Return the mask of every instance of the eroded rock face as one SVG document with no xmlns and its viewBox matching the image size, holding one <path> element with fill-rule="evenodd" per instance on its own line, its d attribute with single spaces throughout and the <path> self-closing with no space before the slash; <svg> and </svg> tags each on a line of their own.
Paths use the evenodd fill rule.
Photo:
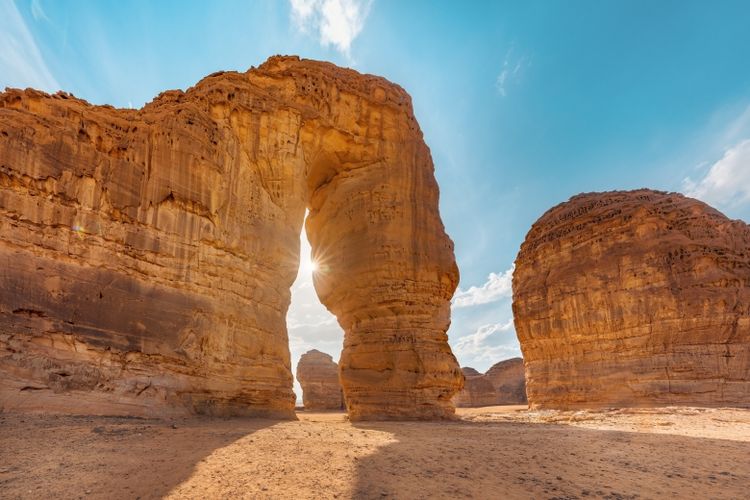
<svg viewBox="0 0 750 500">
<path fill-rule="evenodd" d="M 0 95 L 0 385 L 0 408 L 135 415 L 195 412 L 214 414 L 258 414 L 293 417 L 294 400 L 285 318 L 299 259 L 299 236 L 306 207 L 308 236 L 320 268 L 314 282 L 322 302 L 336 315 L 346 334 L 340 374 L 351 418 L 438 418 L 452 415 L 451 395 L 461 387 L 461 373 L 447 343 L 449 302 L 458 281 L 451 240 L 446 236 L 438 212 L 438 192 L 431 159 L 405 91 L 381 78 L 294 57 L 276 57 L 245 73 L 226 72 L 209 76 L 187 91 L 167 91 L 138 111 L 91 105 L 67 94 L 11 90 Z"/>
<path fill-rule="evenodd" d="M 527 393 L 532 408 L 555 408 L 609 406 L 696 405 L 731 405 L 750 406 L 750 227 L 742 221 L 732 221 L 706 204 L 674 193 L 639 191 L 582 194 L 548 211 L 533 225 L 519 253 L 513 278 L 513 306 L 516 329 L 526 364 Z"/>
<path fill-rule="evenodd" d="M 512 358 L 507 360 L 501 361 L 492 366 L 484 375 L 491 383 L 495 391 L 496 399 L 496 404 L 505 405 L 527 404 L 524 363 L 522 358 Z"/>
<path fill-rule="evenodd" d="M 298 363 L 296 375 L 303 392 L 303 403 L 306 410 L 338 410 L 344 408 L 343 394 L 339 380 L 339 371 L 338 366 L 329 355 L 313 349 L 302 355 Z"/>
</svg>

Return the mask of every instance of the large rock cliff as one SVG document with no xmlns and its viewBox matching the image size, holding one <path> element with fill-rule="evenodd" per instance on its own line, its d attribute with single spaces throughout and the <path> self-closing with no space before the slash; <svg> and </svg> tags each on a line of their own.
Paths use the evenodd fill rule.
<svg viewBox="0 0 750 500">
<path fill-rule="evenodd" d="M 133 415 L 196 412 L 212 414 L 260 414 L 293 417 L 294 400 L 285 317 L 299 260 L 299 239 L 306 208 L 309 212 L 306 228 L 319 269 L 313 280 L 322 303 L 336 315 L 346 334 L 340 376 L 352 418 L 438 418 L 452 415 L 451 397 L 461 386 L 461 373 L 448 345 L 449 302 L 458 281 L 452 243 L 446 235 L 438 213 L 438 190 L 429 153 L 405 90 L 381 78 L 294 57 L 273 57 L 256 70 L 212 74 L 187 91 L 167 91 L 138 111 L 91 105 L 66 93 L 51 95 L 31 90 L 0 93 L 0 348 L 0 408 Z"/>
<path fill-rule="evenodd" d="M 513 306 L 516 329 L 526 365 L 527 394 L 532 408 L 677 405 L 750 405 L 750 227 L 742 221 L 732 221 L 708 205 L 672 192 L 638 191 L 582 194 L 548 211 L 532 227 L 519 251 L 513 278 Z"/>
<path fill-rule="evenodd" d="M 297 365 L 296 377 L 303 391 L 303 403 L 306 410 L 338 410 L 344 408 L 343 394 L 339 380 L 339 371 L 338 366 L 328 354 L 313 349 L 302 355 Z"/>
</svg>

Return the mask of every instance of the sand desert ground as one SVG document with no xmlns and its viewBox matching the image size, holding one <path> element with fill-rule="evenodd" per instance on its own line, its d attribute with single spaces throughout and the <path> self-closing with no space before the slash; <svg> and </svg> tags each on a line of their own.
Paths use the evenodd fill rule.
<svg viewBox="0 0 750 500">
<path fill-rule="evenodd" d="M 0 468 L 0 489 L 3 498 L 142 498 L 524 498 L 745 498 L 750 484 L 750 410 L 734 409 L 672 408 L 587 412 L 529 411 L 520 406 L 459 409 L 460 422 L 348 422 L 343 413 L 298 413 L 299 421 L 248 419 L 188 419 L 172 420 L 8 414 L 0 415 L 0 449 L 4 455 Z"/>
</svg>

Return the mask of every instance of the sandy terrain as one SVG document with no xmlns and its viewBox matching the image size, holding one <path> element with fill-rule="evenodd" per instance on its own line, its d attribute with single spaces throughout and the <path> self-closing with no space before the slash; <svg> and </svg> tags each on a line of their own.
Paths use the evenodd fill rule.
<svg viewBox="0 0 750 500">
<path fill-rule="evenodd" d="M 750 487 L 750 410 L 714 409 L 665 409 L 612 412 L 528 412 L 518 406 L 459 410 L 464 420 L 446 423 L 349 423 L 341 413 L 299 413 L 300 421 L 186 419 L 168 421 L 118 418 L 0 415 L 0 498 L 7 498 L 268 498 L 643 498 L 746 498 Z"/>
</svg>

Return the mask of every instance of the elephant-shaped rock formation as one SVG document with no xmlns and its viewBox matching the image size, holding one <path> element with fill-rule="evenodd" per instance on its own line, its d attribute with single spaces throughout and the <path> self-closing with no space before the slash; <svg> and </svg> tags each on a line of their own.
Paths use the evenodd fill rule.
<svg viewBox="0 0 750 500">
<path fill-rule="evenodd" d="M 438 213 L 438 191 L 432 161 L 406 91 L 386 80 L 320 62 L 277 56 L 244 73 L 222 72 L 210 75 L 186 91 L 167 91 L 139 110 L 91 105 L 66 93 L 8 90 L 0 95 L 0 351 L 0 408 L 125 415 L 159 415 L 189 413 L 266 415 L 293 418 L 294 398 L 285 318 L 299 261 L 300 234 L 307 209 L 306 230 L 319 269 L 313 280 L 322 303 L 335 315 L 346 334 L 340 377 L 351 419 L 451 418 L 451 397 L 461 386 L 461 373 L 447 342 L 451 298 L 459 278 L 451 244 Z"/>
<path fill-rule="evenodd" d="M 676 193 L 658 192 L 645 190 L 581 194 L 549 210 L 533 225 L 519 251 L 513 278 L 513 306 L 515 325 L 525 361 L 528 399 L 532 408 L 616 407 L 678 405 L 725 406 L 750 406 L 750 226 L 741 221 L 732 221 L 708 205 Z"/>
</svg>

